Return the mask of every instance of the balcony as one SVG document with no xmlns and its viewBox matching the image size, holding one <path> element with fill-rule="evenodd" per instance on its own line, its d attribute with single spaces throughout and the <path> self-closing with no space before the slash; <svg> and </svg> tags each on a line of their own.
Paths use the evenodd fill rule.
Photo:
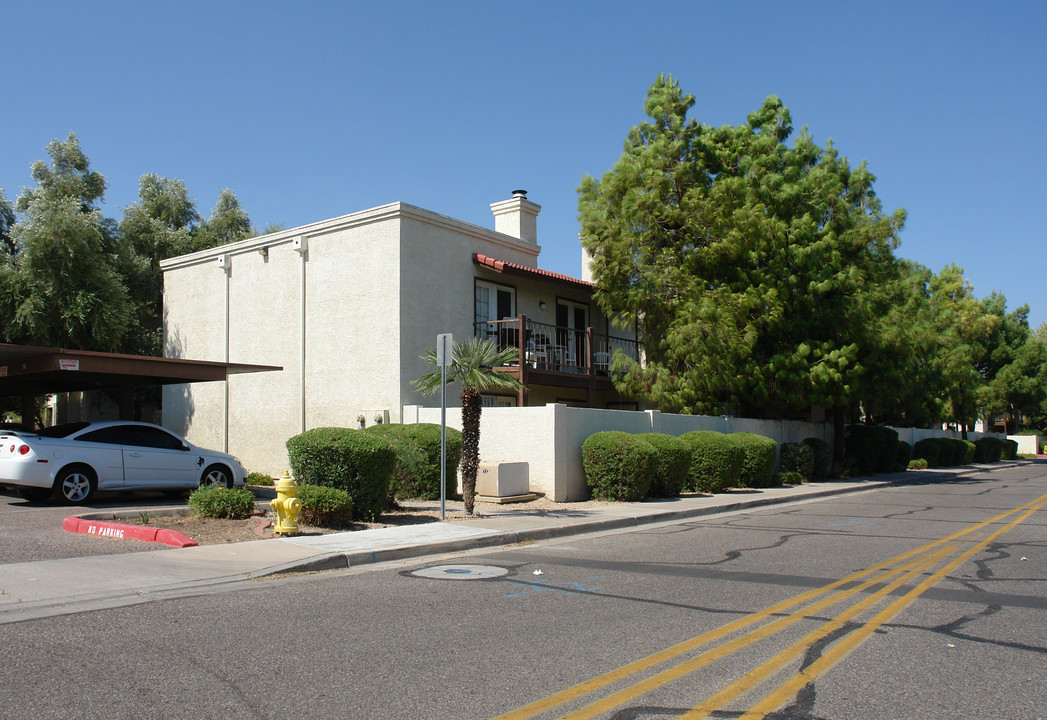
<svg viewBox="0 0 1047 720">
<path fill-rule="evenodd" d="M 634 340 L 615 337 L 594 332 L 592 328 L 574 329 L 534 321 L 522 315 L 515 318 L 474 323 L 475 337 L 493 340 L 500 350 L 509 347 L 516 348 L 522 360 L 496 369 L 513 374 L 524 386 L 537 385 L 587 389 L 590 405 L 595 391 L 614 389 L 610 377 L 610 368 L 613 357 L 619 352 L 639 362 L 639 344 Z M 520 405 L 526 405 L 526 389 L 520 395 Z"/>
</svg>

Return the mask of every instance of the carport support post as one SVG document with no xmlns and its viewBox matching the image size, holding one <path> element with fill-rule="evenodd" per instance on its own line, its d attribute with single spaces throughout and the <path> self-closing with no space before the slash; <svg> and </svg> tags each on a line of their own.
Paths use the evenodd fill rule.
<svg viewBox="0 0 1047 720">
<path fill-rule="evenodd" d="M 36 429 L 36 398 L 33 393 L 27 392 L 22 395 L 22 424 L 26 427 L 32 429 Z"/>
<path fill-rule="evenodd" d="M 133 385 L 126 383 L 119 386 L 119 419 L 123 421 L 130 421 L 134 419 Z"/>
</svg>

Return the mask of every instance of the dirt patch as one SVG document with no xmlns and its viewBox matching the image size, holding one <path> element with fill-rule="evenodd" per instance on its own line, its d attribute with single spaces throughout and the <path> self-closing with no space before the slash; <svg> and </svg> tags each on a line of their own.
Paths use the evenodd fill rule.
<svg viewBox="0 0 1047 720">
<path fill-rule="evenodd" d="M 201 545 L 247 542 L 277 537 L 272 531 L 270 515 L 237 520 L 201 518 L 190 514 L 171 516 L 153 516 L 134 521 L 124 521 L 130 524 L 145 524 L 177 531 L 191 538 Z M 317 535 L 359 530 L 436 522 L 440 519 L 439 502 L 405 502 L 402 507 L 394 511 L 383 513 L 376 523 L 355 523 L 348 527 L 332 528 L 299 525 L 300 535 Z M 447 521 L 462 522 L 489 516 L 494 508 L 503 513 L 509 509 L 518 511 L 547 512 L 561 510 L 576 510 L 595 505 L 604 505 L 609 503 L 591 501 L 587 502 L 555 503 L 543 497 L 529 502 L 504 505 L 477 503 L 472 516 L 466 516 L 461 501 L 447 501 L 445 517 Z"/>
</svg>

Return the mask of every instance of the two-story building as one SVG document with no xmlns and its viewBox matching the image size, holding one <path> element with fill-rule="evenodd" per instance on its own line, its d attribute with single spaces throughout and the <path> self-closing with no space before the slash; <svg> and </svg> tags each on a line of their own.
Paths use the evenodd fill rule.
<svg viewBox="0 0 1047 720">
<path fill-rule="evenodd" d="M 541 208 L 518 190 L 511 199 L 493 203 L 494 230 L 402 203 L 391 204 L 163 261 L 164 277 L 164 328 L 166 357 L 281 366 L 281 371 L 231 377 L 225 382 L 164 387 L 163 423 L 195 442 L 235 452 L 251 470 L 277 474 L 286 468 L 285 439 L 310 428 L 324 426 L 358 427 L 359 422 L 400 422 L 402 406 L 430 403 L 413 389 L 411 381 L 432 369 L 421 357 L 439 333 L 452 333 L 457 340 L 479 335 L 519 349 L 520 361 L 499 370 L 519 376 L 526 389 L 515 395 L 486 397 L 490 405 L 543 405 L 554 402 L 591 407 L 636 409 L 636 405 L 615 391 L 608 375 L 609 360 L 616 351 L 639 356 L 630 328 L 613 328 L 592 301 L 592 282 L 538 268 L 537 217 Z"/>
</svg>

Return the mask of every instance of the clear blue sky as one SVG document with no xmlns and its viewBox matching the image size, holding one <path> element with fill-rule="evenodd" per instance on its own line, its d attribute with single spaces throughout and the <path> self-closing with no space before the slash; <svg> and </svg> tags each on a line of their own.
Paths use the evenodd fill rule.
<svg viewBox="0 0 1047 720">
<path fill-rule="evenodd" d="M 541 267 L 574 275 L 580 273 L 576 189 L 583 174 L 598 176 L 613 167 L 629 127 L 641 122 L 644 93 L 660 72 L 672 74 L 697 100 L 692 116 L 708 125 L 737 124 L 768 95 L 777 94 L 790 109 L 797 130 L 806 124 L 819 144 L 831 138 L 853 164 L 867 159 L 886 210 L 904 207 L 910 215 L 898 254 L 938 270 L 952 261 L 964 268 L 980 298 L 997 289 L 1007 296 L 1009 309 L 1029 303 L 1033 328 L 1047 320 L 1047 252 L 1043 252 L 1047 154 L 1041 126 L 1046 115 L 1047 2 L 633 2 L 112 2 L 41 2 L 5 2 L 0 57 L 5 81 L 0 126 L 0 185 L 12 201 L 31 180 L 29 167 L 50 141 L 75 130 L 95 169 L 110 181 L 103 211 L 113 218 L 136 199 L 139 175 L 149 172 L 183 180 L 205 217 L 225 187 L 234 190 L 258 229 L 273 221 L 292 227 L 399 200 L 491 228 L 490 205 L 522 187 L 543 208 L 538 220 Z"/>
</svg>

